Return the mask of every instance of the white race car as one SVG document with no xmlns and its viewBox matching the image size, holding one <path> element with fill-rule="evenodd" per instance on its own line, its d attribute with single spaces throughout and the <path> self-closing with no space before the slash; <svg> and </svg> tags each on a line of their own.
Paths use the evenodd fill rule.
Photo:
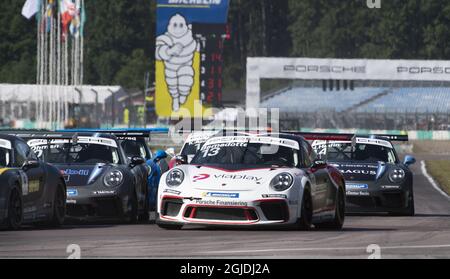
<svg viewBox="0 0 450 279">
<path fill-rule="evenodd" d="M 313 224 L 315 227 L 340 230 L 343 226 L 345 213 L 345 180 L 341 173 L 335 168 L 317 160 L 311 145 L 302 137 L 288 134 L 266 134 L 255 135 L 236 133 L 234 135 L 222 136 L 217 135 L 209 139 L 197 153 L 189 165 L 179 165 L 161 177 L 158 195 L 157 224 L 163 229 L 179 229 L 188 224 L 223 226 L 285 226 L 308 230 Z"/>
</svg>

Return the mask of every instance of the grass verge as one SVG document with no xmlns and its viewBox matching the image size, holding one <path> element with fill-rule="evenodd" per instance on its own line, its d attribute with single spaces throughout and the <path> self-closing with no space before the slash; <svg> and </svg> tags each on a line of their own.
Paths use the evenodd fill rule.
<svg viewBox="0 0 450 279">
<path fill-rule="evenodd" d="M 450 161 L 448 160 L 438 160 L 434 161 L 426 161 L 427 170 L 428 172 L 435 180 L 444 191 L 448 194 L 450 194 Z"/>
</svg>

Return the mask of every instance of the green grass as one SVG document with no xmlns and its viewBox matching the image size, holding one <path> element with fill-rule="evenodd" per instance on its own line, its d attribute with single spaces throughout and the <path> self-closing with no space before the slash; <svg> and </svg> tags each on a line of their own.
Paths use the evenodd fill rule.
<svg viewBox="0 0 450 279">
<path fill-rule="evenodd" d="M 429 173 L 436 181 L 444 191 L 448 194 L 450 194 L 450 161 L 446 160 L 440 160 L 436 161 L 426 161 L 427 170 Z"/>
</svg>

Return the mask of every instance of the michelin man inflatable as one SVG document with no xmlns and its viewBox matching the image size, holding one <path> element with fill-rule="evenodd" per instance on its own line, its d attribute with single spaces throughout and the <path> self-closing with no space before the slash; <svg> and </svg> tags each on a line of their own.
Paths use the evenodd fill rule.
<svg viewBox="0 0 450 279">
<path fill-rule="evenodd" d="M 172 98 L 172 108 L 174 112 L 179 111 L 181 105 L 185 104 L 194 84 L 194 74 L 193 61 L 195 52 L 198 51 L 199 46 L 192 33 L 192 25 L 188 24 L 185 18 L 179 14 L 175 14 L 170 20 L 166 33 L 157 37 L 156 42 L 156 59 L 164 62 L 165 68 L 165 79 L 168 86 L 168 90 Z"/>
</svg>

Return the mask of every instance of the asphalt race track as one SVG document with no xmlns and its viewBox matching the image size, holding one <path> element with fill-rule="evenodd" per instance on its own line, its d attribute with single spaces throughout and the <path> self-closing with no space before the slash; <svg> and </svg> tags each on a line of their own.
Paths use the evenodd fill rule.
<svg viewBox="0 0 450 279">
<path fill-rule="evenodd" d="M 288 231 L 216 230 L 191 227 L 186 228 L 181 231 L 165 231 L 152 224 L 148 225 L 112 225 L 104 224 L 70 225 L 54 230 L 42 230 L 34 228 L 26 228 L 19 232 L 0 231 L 0 258 L 68 258 L 67 247 L 71 244 L 80 245 L 82 258 L 112 257 L 117 258 L 135 258 L 139 257 L 154 258 L 364 258 L 379 254 L 382 258 L 450 258 L 450 200 L 436 191 L 422 174 L 420 166 L 421 157 L 413 168 L 415 179 L 416 217 L 356 216 L 347 217 L 344 230 L 339 232 L 321 231 L 313 230 L 309 232 Z M 370 244 L 378 245 L 381 250 L 373 249 L 367 249 Z"/>
</svg>

